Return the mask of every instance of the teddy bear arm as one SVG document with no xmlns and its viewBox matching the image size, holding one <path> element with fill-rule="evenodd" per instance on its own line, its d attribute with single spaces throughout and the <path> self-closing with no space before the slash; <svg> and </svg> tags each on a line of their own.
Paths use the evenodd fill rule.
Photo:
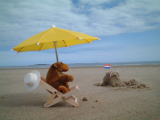
<svg viewBox="0 0 160 120">
<path fill-rule="evenodd" d="M 71 82 L 72 82 L 74 78 L 73 77 L 72 75 L 63 75 L 59 77 L 58 81 L 62 83 Z"/>
</svg>

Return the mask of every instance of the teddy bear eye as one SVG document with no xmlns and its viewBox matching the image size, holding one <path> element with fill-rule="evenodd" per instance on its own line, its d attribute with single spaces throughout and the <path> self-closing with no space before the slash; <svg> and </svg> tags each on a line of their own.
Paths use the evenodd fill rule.
<svg viewBox="0 0 160 120">
<path fill-rule="evenodd" d="M 55 64 L 54 63 L 52 67 L 54 68 L 57 68 L 57 65 Z"/>
</svg>

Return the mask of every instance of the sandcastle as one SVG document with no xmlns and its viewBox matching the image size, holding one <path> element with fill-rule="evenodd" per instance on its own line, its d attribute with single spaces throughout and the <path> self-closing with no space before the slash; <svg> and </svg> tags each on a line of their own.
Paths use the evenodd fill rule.
<svg viewBox="0 0 160 120">
<path fill-rule="evenodd" d="M 112 72 L 112 77 L 110 77 L 110 72 L 107 72 L 103 79 L 103 81 L 102 86 L 106 86 L 119 87 L 125 87 L 125 85 L 121 80 L 118 72 Z"/>
<path fill-rule="evenodd" d="M 96 83 L 93 85 L 107 87 L 108 86 L 115 87 L 119 87 L 132 88 L 136 89 L 137 88 L 141 89 L 148 88 L 149 89 L 149 87 L 148 87 L 144 84 L 139 82 L 134 79 L 128 80 L 130 81 L 124 81 L 126 82 L 122 81 L 121 82 L 120 76 L 118 72 L 112 72 L 112 76 L 110 76 L 111 72 L 107 72 L 103 79 L 103 83 Z"/>
</svg>

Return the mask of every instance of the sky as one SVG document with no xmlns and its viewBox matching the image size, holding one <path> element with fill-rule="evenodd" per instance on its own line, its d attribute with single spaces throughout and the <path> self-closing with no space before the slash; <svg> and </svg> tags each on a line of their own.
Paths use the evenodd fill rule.
<svg viewBox="0 0 160 120">
<path fill-rule="evenodd" d="M 51 64 L 56 62 L 56 57 L 54 49 L 45 50 L 41 51 L 35 51 L 18 53 L 18 55 L 16 51 L 11 52 L 11 49 L 19 44 L 25 40 L 41 32 L 51 28 L 52 25 L 54 25 L 58 28 L 60 28 L 88 34 L 97 37 L 101 39 L 100 41 L 98 40 L 94 41 L 90 44 L 83 44 L 79 45 L 71 46 L 67 48 L 58 48 L 59 61 L 66 63 L 96 63 L 127 62 L 150 61 L 160 61 L 160 4 L 160 0 L 0 0 L 0 66 L 17 66 L 39 64 Z"/>
</svg>

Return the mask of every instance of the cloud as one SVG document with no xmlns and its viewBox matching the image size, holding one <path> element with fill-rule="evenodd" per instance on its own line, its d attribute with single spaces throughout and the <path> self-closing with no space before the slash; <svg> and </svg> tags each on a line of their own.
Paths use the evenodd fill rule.
<svg viewBox="0 0 160 120">
<path fill-rule="evenodd" d="M 73 30 L 80 31 L 79 28 L 82 30 L 88 29 L 86 24 L 85 24 L 88 18 L 87 19 L 86 15 L 81 14 L 77 14 L 72 11 L 72 7 L 73 3 L 70 1 L 58 0 L 60 1 L 46 1 L 48 2 L 41 1 L 35 2 L 37 1 L 10 1 L 9 3 L 3 2 L 0 6 L 1 11 L 0 15 L 1 21 L 0 26 L 0 30 L 1 40 L 5 41 L 7 41 L 2 44 L 5 45 L 13 44 L 15 45 L 36 34 L 50 28 L 53 23 L 54 25 L 55 23 L 56 27 Z"/>
<path fill-rule="evenodd" d="M 84 4 L 97 5 L 103 4 L 106 3 L 110 3 L 112 1 L 110 0 L 82 0 L 78 1 L 81 2 L 79 3 L 83 5 Z M 112 0 L 114 1 L 116 0 Z M 117 2 L 118 2 L 118 1 L 117 0 Z"/>
<path fill-rule="evenodd" d="M 125 2 L 123 2 L 117 6 L 110 8 L 95 7 L 91 8 L 91 13 L 89 14 L 91 22 L 92 20 L 91 24 L 96 30 L 98 34 L 104 36 L 108 35 L 112 35 L 130 32 L 139 32 L 154 29 L 158 29 L 160 28 L 160 24 L 158 15 L 160 14 L 160 9 L 159 11 L 158 5 L 160 5 L 160 2 L 157 1 L 155 2 L 150 1 L 146 2 L 141 0 L 141 2 L 135 1 L 137 0 L 131 1 L 133 0 L 129 0 Z M 155 6 L 155 10 L 154 7 L 149 7 L 151 6 Z"/>
<path fill-rule="evenodd" d="M 61 0 L 55 1 L 49 0 L 45 1 L 41 0 L 37 2 L 36 0 L 30 1 L 24 1 L 16 0 L 14 1 L 2 1 L 0 7 L 0 32 L 1 40 L 5 41 L 7 42 L 3 42 L 3 45 L 15 44 L 15 45 L 32 36 L 40 32 L 50 28 L 51 25 L 54 24 L 58 27 L 77 31 L 97 36 L 106 36 L 113 35 L 130 32 L 138 32 L 155 29 L 160 29 L 160 17 L 158 17 L 160 14 L 160 0 L 149 1 L 151 0 L 126 0 L 128 1 L 120 0 L 121 1 L 113 0 L 114 1 L 108 0 L 82 0 L 76 3 L 70 0 Z"/>
<path fill-rule="evenodd" d="M 125 52 L 130 48 L 123 49 L 123 44 L 125 44 L 123 40 L 121 44 L 116 42 L 104 42 L 106 37 L 112 36 L 125 33 L 132 33 L 141 32 L 149 30 L 155 30 L 160 29 L 160 1 L 158 0 L 150 1 L 152 0 L 44 0 L 36 0 L 28 1 L 16 0 L 12 1 L 8 0 L 4 1 L 1 1 L 0 8 L 0 54 L 3 59 L 2 59 L 1 63 L 5 63 L 7 59 L 14 58 L 15 64 L 18 59 L 23 58 L 24 62 L 27 62 L 25 55 L 30 56 L 30 53 L 25 53 L 12 56 L 15 53 L 9 53 L 5 51 L 9 50 L 23 41 L 34 35 L 38 33 L 46 30 L 50 28 L 54 23 L 57 27 L 61 28 L 89 34 L 100 38 L 104 38 L 102 42 L 98 42 L 88 45 L 80 45 L 72 46 L 67 49 L 58 49 L 60 55 L 60 59 L 68 61 L 72 61 L 70 58 L 75 55 L 76 62 L 89 60 L 102 61 L 101 57 L 106 56 L 105 59 L 111 61 L 116 58 L 111 55 L 116 54 L 122 52 L 129 56 L 129 51 Z M 51 49 L 51 51 L 37 53 L 33 52 L 31 55 L 36 56 L 43 55 L 49 60 L 54 59 L 46 56 L 54 56 Z M 136 48 L 145 52 L 144 46 L 143 49 Z M 155 49 L 150 46 L 149 50 L 153 52 L 151 49 Z M 119 59 L 123 60 L 123 57 L 119 56 Z M 136 56 L 133 49 L 131 52 Z M 33 63 L 37 60 L 32 59 Z M 45 60 L 39 62 L 49 63 L 48 62 L 44 62 Z M 76 55 L 82 53 L 82 56 Z M 148 51 L 149 55 L 152 53 Z M 81 57 L 86 58 L 82 60 Z M 89 54 L 90 52 L 95 54 Z M 145 55 L 147 56 L 147 52 Z M 70 56 L 67 58 L 66 56 Z M 156 57 L 152 57 L 156 59 Z"/>
</svg>

